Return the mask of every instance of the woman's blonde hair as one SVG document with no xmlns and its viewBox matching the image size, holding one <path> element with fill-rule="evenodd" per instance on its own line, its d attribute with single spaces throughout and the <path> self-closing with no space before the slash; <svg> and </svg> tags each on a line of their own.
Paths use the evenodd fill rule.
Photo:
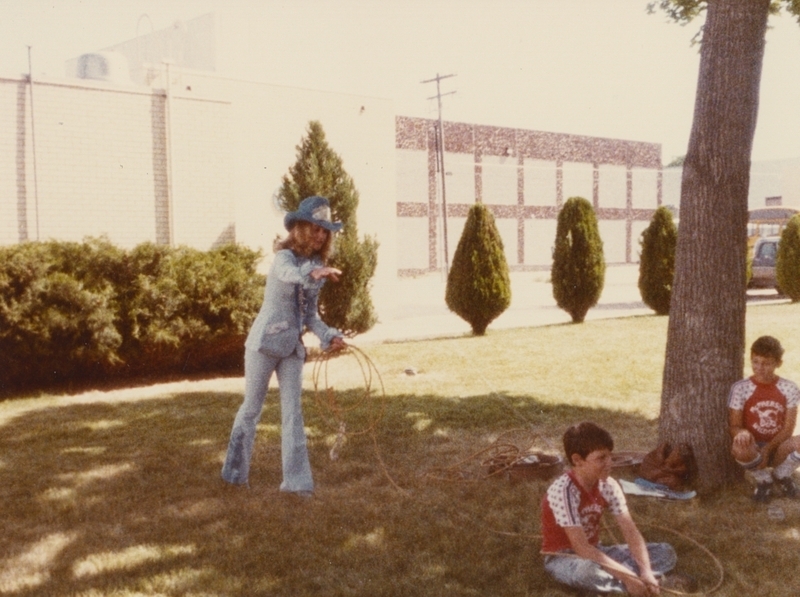
<svg viewBox="0 0 800 597">
<path fill-rule="evenodd" d="M 304 221 L 297 221 L 292 227 L 287 237 L 277 242 L 275 246 L 275 250 L 289 249 L 305 257 L 312 257 L 315 253 L 311 247 L 311 231 L 314 224 Z M 326 240 L 321 249 L 316 254 L 320 259 L 325 264 L 332 253 L 333 235 L 330 231 L 326 230 Z"/>
</svg>

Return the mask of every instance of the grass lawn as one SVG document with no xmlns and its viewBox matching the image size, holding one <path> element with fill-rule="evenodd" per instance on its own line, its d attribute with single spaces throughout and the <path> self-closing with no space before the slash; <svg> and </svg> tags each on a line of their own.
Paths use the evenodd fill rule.
<svg viewBox="0 0 800 597">
<path fill-rule="evenodd" d="M 575 597 L 545 576 L 539 554 L 539 506 L 547 481 L 512 482 L 503 475 L 486 479 L 483 462 L 498 442 L 559 453 L 561 435 L 568 424 L 589 418 L 611 430 L 619 450 L 647 450 L 655 446 L 667 319 L 651 316 L 487 333 L 483 336 L 363 346 L 377 373 L 352 353 L 306 369 L 305 411 L 317 491 L 312 500 L 280 495 L 279 409 L 272 389 L 264 410 L 254 454 L 250 489 L 225 486 L 218 477 L 232 421 L 241 400 L 243 380 L 234 378 L 55 397 L 26 398 L 0 403 L 0 594 L 21 596 L 246 595 L 307 596 L 456 596 L 481 595 Z M 724 568 L 724 582 L 714 595 L 798 595 L 797 555 L 800 546 L 800 503 L 779 499 L 784 519 L 770 518 L 766 507 L 754 505 L 744 484 L 705 498 L 678 503 L 631 497 L 628 502 L 647 539 L 671 541 L 679 551 L 679 569 L 696 577 L 705 591 L 718 583 L 719 575 L 712 553 Z M 800 381 L 800 304 L 749 307 L 747 342 L 766 332 L 780 337 L 788 351 L 780 374 Z M 341 419 L 350 433 L 335 461 L 328 457 Z M 314 374 L 333 392 L 313 392 Z M 372 391 L 365 397 L 366 378 Z"/>
</svg>

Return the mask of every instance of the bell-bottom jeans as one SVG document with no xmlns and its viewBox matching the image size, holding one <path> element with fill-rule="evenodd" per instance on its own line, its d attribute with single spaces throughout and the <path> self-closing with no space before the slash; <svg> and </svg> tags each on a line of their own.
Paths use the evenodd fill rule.
<svg viewBox="0 0 800 597">
<path fill-rule="evenodd" d="M 258 351 L 245 349 L 245 393 L 243 402 L 235 417 L 221 478 L 232 484 L 248 484 L 250 462 L 258 423 L 266 396 L 270 377 L 274 371 L 277 376 L 281 405 L 281 450 L 283 479 L 279 490 L 287 492 L 298 492 L 313 491 L 314 487 L 308 454 L 301 402 L 303 359 L 295 352 L 287 357 L 280 358 L 272 357 Z"/>
</svg>

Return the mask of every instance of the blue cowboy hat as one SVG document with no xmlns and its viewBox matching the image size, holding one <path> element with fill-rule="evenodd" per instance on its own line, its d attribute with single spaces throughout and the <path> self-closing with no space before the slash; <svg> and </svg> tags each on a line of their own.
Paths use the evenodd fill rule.
<svg viewBox="0 0 800 597">
<path fill-rule="evenodd" d="M 287 213 L 284 219 L 284 225 L 287 230 L 291 230 L 297 221 L 305 221 L 315 224 L 333 232 L 337 232 L 342 229 L 343 224 L 339 222 L 332 222 L 330 206 L 328 199 L 320 196 L 311 196 L 302 200 L 296 211 Z"/>
</svg>

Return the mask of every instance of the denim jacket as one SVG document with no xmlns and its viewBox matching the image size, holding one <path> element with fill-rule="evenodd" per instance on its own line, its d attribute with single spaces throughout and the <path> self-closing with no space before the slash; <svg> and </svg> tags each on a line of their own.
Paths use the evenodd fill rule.
<svg viewBox="0 0 800 597">
<path fill-rule="evenodd" d="M 296 351 L 301 358 L 305 358 L 305 351 L 300 337 L 307 328 L 320 338 L 322 350 L 326 350 L 333 338 L 342 335 L 339 331 L 326 325 L 318 316 L 318 294 L 325 280 L 314 280 L 309 273 L 313 270 L 324 266 L 317 258 L 308 258 L 297 255 L 291 250 L 285 249 L 277 252 L 267 278 L 264 299 L 260 310 L 250 330 L 245 344 L 246 348 L 259 351 L 268 355 L 281 358 L 288 356 Z"/>
</svg>

